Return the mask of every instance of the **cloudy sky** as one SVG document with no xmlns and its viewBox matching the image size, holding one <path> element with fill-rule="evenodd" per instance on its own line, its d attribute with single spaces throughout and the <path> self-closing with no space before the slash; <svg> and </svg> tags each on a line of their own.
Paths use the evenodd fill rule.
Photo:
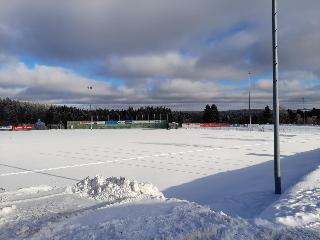
<svg viewBox="0 0 320 240">
<path fill-rule="evenodd" d="M 271 20 L 271 0 L 117 0 L 0 0 L 0 97 L 9 97 L 22 100 L 62 104 L 82 104 L 93 103 L 102 105 L 153 104 L 185 109 L 203 108 L 202 103 L 216 103 L 220 108 L 227 109 L 243 108 L 247 107 L 248 85 L 248 71 L 252 71 L 252 94 L 254 107 L 260 107 L 271 103 L 272 89 Z M 309 107 L 320 107 L 320 25 L 320 0 L 279 0 L 280 99 L 283 107 L 302 107 L 302 96 Z M 92 86 L 92 90 L 88 90 L 87 86 Z"/>
</svg>

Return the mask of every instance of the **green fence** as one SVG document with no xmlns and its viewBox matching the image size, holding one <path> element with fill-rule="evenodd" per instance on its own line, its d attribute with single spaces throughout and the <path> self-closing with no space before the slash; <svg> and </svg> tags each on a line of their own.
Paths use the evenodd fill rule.
<svg viewBox="0 0 320 240">
<path fill-rule="evenodd" d="M 100 121 L 92 122 L 92 128 L 95 129 L 121 129 L 140 128 L 146 128 L 163 129 L 167 127 L 167 121 L 153 120 L 151 121 Z M 90 121 L 68 121 L 67 124 L 67 129 L 90 129 L 91 125 Z"/>
</svg>

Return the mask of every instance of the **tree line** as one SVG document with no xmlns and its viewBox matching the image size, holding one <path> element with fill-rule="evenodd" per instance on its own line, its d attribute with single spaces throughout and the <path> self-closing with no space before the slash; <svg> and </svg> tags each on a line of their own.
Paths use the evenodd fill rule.
<svg viewBox="0 0 320 240">
<path fill-rule="evenodd" d="M 67 121 L 81 121 L 85 120 L 90 121 L 91 117 L 96 121 L 115 120 L 113 121 L 124 120 L 158 120 L 160 119 L 165 120 L 169 117 L 169 121 L 173 121 L 177 116 L 169 108 L 163 107 L 143 107 L 136 109 L 129 107 L 128 109 L 114 110 L 104 109 L 100 108 L 92 110 L 85 109 L 69 106 L 48 105 L 35 103 L 24 102 L 13 100 L 7 98 L 1 99 L 0 97 L 0 125 L 8 125 L 31 124 L 35 123 L 39 119 L 47 124 L 62 124 L 66 126 Z"/>
<path fill-rule="evenodd" d="M 66 106 L 50 105 L 18 101 L 7 98 L 0 98 L 0 125 L 34 124 L 39 119 L 47 124 L 62 124 L 66 126 L 67 121 L 80 121 L 85 120 L 90 121 L 92 115 L 94 121 L 117 120 L 159 120 L 160 118 L 165 121 L 168 117 L 169 122 L 185 123 L 210 123 L 215 122 L 235 124 L 247 124 L 249 121 L 249 110 L 241 110 L 219 111 L 215 104 L 210 105 L 206 105 L 203 111 L 173 111 L 169 108 L 163 107 L 142 107 L 135 109 L 131 107 L 119 110 L 98 108 L 91 111 L 84 109 L 71 106 Z M 280 122 L 284 124 L 320 124 L 320 109 L 314 109 L 304 112 L 300 110 L 280 110 Z M 272 112 L 268 105 L 263 109 L 256 109 L 252 110 L 252 124 L 261 124 L 272 123 Z"/>
<path fill-rule="evenodd" d="M 249 110 L 244 109 L 240 110 L 233 110 L 223 111 L 219 112 L 217 106 L 214 104 L 210 105 L 206 105 L 203 112 L 187 112 L 183 113 L 182 121 L 191 123 L 194 122 L 201 122 L 207 123 L 214 122 L 218 123 L 241 124 L 248 124 L 249 122 L 250 114 Z M 313 108 L 312 110 L 308 110 L 304 111 L 300 110 L 280 109 L 280 124 L 309 124 L 320 125 L 320 109 Z M 252 124 L 273 124 L 273 113 L 269 106 L 267 106 L 263 109 L 255 109 L 251 110 L 251 116 Z"/>
</svg>

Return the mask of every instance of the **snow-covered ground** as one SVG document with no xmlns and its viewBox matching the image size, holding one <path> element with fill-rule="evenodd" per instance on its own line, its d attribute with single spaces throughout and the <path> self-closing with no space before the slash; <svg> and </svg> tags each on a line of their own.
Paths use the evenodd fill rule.
<svg viewBox="0 0 320 240">
<path fill-rule="evenodd" d="M 298 239 L 319 239 L 320 225 L 319 205 L 320 199 L 319 181 L 320 177 L 320 152 L 319 148 L 320 128 L 285 127 L 281 134 L 281 152 L 283 187 L 285 192 L 281 198 L 273 194 L 273 131 L 244 131 L 199 129 L 159 130 L 83 130 L 15 132 L 0 132 L 0 193 L 0 239 L 17 238 L 26 238 L 45 239 L 49 238 L 66 239 L 92 238 L 145 239 L 155 238 L 194 239 L 198 237 L 212 239 L 276 239 L 280 237 Z M 120 176 L 136 181 L 126 180 L 125 184 L 115 189 L 123 194 L 119 198 L 107 198 L 115 192 L 108 190 L 110 186 L 119 182 L 116 178 L 80 181 L 88 176 L 93 177 L 98 174 L 105 177 Z M 158 187 L 165 197 L 151 185 L 139 182 L 149 182 Z M 279 226 L 295 227 L 285 230 Z M 123 191 L 131 188 L 136 190 L 131 192 Z M 144 194 L 152 189 L 153 194 Z M 104 186 L 96 188 L 102 181 Z"/>
<path fill-rule="evenodd" d="M 264 210 L 260 216 L 261 218 L 269 220 L 277 224 L 279 223 L 285 225 L 294 227 L 301 226 L 311 229 L 320 230 L 320 164 L 317 169 L 311 173 L 305 176 L 302 181 L 299 182 L 290 189 L 277 201 Z"/>
</svg>

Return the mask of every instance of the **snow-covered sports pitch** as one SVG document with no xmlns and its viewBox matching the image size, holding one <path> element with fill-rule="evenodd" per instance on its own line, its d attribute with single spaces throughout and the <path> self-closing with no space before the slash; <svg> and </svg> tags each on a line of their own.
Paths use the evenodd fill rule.
<svg viewBox="0 0 320 240">
<path fill-rule="evenodd" d="M 56 237 L 60 239 L 89 239 L 93 236 L 98 239 L 148 239 L 152 238 L 177 239 L 204 237 L 221 239 L 236 236 L 240 239 L 270 239 L 285 235 L 299 240 L 308 235 L 310 239 L 318 239 L 320 228 L 320 169 L 320 127 L 281 127 L 281 160 L 283 189 L 284 193 L 281 197 L 274 195 L 273 168 L 273 132 L 267 128 L 263 131 L 239 129 L 194 129 L 164 130 L 137 129 L 123 130 L 62 130 L 15 132 L 0 132 L 0 230 L 0 238 L 26 238 L 43 239 Z M 101 197 L 112 194 L 112 200 Z M 142 182 L 152 183 L 151 188 Z M 114 178 L 104 179 L 112 176 L 121 178 Z"/>
</svg>

